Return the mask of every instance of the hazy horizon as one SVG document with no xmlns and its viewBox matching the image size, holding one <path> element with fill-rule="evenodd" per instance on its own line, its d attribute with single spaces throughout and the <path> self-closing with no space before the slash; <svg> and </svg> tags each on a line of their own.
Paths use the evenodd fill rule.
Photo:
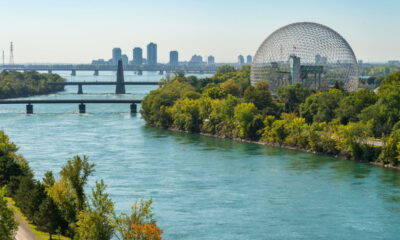
<svg viewBox="0 0 400 240">
<path fill-rule="evenodd" d="M 5 64 L 9 59 L 9 43 L 14 42 L 14 63 L 89 63 L 94 59 L 110 59 L 112 47 L 118 47 L 132 60 L 132 48 L 141 47 L 146 57 L 146 44 L 153 42 L 158 45 L 158 62 L 168 62 L 169 51 L 178 50 L 180 61 L 189 60 L 192 55 L 197 54 L 203 56 L 213 55 L 217 62 L 236 62 L 238 55 L 254 55 L 258 47 L 267 36 L 280 27 L 295 22 L 317 22 L 332 28 L 344 37 L 352 47 L 357 57 L 365 62 L 383 62 L 400 59 L 400 50 L 398 24 L 397 10 L 400 9 L 400 3 L 393 0 L 387 0 L 368 2 L 353 0 L 346 1 L 340 0 L 331 3 L 308 0 L 301 2 L 290 0 L 283 2 L 251 0 L 245 2 L 221 0 L 217 1 L 181 1 L 177 0 L 144 2 L 123 0 L 113 2 L 104 0 L 83 2 L 75 0 L 63 1 L 38 0 L 33 2 L 18 0 L 12 2 L 0 0 L 0 8 L 3 10 L 0 19 L 3 25 L 0 37 L 0 51 L 5 50 Z"/>
</svg>

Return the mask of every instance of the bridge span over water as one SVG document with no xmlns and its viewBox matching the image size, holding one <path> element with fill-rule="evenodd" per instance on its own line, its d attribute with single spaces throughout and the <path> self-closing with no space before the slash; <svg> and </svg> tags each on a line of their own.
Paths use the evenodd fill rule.
<svg viewBox="0 0 400 240">
<path fill-rule="evenodd" d="M 77 82 L 50 82 L 47 84 L 52 85 L 56 85 L 60 86 L 73 85 L 78 86 L 78 90 L 77 94 L 83 94 L 83 85 L 154 85 L 161 86 L 162 84 L 162 82 L 154 82 L 142 81 L 128 82 L 104 81 L 91 81 L 89 82 L 83 81 Z"/>
<path fill-rule="evenodd" d="M 25 71 L 33 70 L 38 71 L 46 71 L 50 73 L 53 71 L 71 71 L 71 75 L 74 76 L 76 75 L 78 71 L 93 71 L 95 76 L 99 75 L 99 71 L 116 71 L 116 65 L 103 65 L 81 64 L 15 64 L 13 65 L 4 65 L 2 69 L 4 70 Z M 215 65 L 189 66 L 173 66 L 162 64 L 158 64 L 156 65 L 125 65 L 124 68 L 125 71 L 133 71 L 140 75 L 145 71 L 155 71 L 161 74 L 168 72 L 198 73 L 202 74 L 207 73 L 214 73 L 217 68 Z"/>
<path fill-rule="evenodd" d="M 137 113 L 137 104 L 142 102 L 142 100 L 118 99 L 47 99 L 43 100 L 37 99 L 19 99 L 15 100 L 0 100 L 0 104 L 26 104 L 26 114 L 33 114 L 33 104 L 79 104 L 79 113 L 86 113 L 86 104 L 121 104 L 125 103 L 126 104 L 130 104 L 130 113 Z"/>
</svg>

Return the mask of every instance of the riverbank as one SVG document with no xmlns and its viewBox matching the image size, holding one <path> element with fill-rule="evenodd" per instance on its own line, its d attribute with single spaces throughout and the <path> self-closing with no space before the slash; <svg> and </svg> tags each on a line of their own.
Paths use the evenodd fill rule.
<svg viewBox="0 0 400 240">
<path fill-rule="evenodd" d="M 6 198 L 7 201 L 9 206 L 13 211 L 15 215 L 15 218 L 19 224 L 17 232 L 15 238 L 17 240 L 48 240 L 49 238 L 49 234 L 38 230 L 37 227 L 30 223 L 29 222 L 27 218 L 23 215 L 21 211 L 15 204 L 14 200 L 11 198 Z M 57 236 L 59 235 L 55 236 L 54 235 L 54 239 L 66 240 L 70 240 L 71 239 L 63 236 Z"/>
<path fill-rule="evenodd" d="M 177 128 L 170 127 L 166 130 L 191 134 L 196 134 L 204 136 L 212 137 L 216 138 L 227 139 L 235 141 L 248 143 L 261 145 L 265 146 L 285 149 L 304 152 L 318 155 L 325 156 L 333 157 L 339 159 L 348 160 L 371 165 L 389 169 L 400 170 L 400 166 L 393 166 L 393 164 L 374 161 L 373 162 L 365 160 L 359 160 L 352 158 L 348 155 L 341 153 L 336 155 L 327 153 L 320 152 L 308 149 L 305 149 L 287 144 L 283 143 L 283 144 L 261 141 L 257 141 L 239 138 L 230 137 L 221 135 L 216 135 L 207 133 L 199 132 L 193 132 L 181 130 Z M 148 125 L 151 127 L 161 128 L 159 127 Z"/>
</svg>

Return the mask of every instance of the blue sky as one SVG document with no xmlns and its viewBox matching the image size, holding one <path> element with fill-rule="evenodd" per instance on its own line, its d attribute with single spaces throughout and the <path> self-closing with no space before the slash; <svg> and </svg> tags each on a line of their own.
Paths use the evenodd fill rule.
<svg viewBox="0 0 400 240">
<path fill-rule="evenodd" d="M 192 54 L 199 54 L 203 56 L 214 55 L 217 62 L 234 62 L 239 54 L 253 55 L 263 40 L 276 29 L 284 25 L 300 21 L 309 21 L 316 22 L 329 26 L 341 34 L 352 46 L 357 58 L 369 62 L 400 59 L 400 21 L 399 16 L 400 0 L 331 0 L 327 1 L 306 0 L 298 1 L 292 0 L 276 1 L 264 0 L 213 0 L 152 0 L 148 1 L 126 0 L 50 0 L 0 0 L 0 50 L 4 49 L 7 63 L 9 54 L 9 42 L 13 40 L 15 47 L 14 54 L 16 63 L 31 62 L 57 62 L 84 63 L 99 58 L 110 59 L 112 47 L 121 47 L 124 53 L 132 58 L 132 48 L 136 46 L 144 48 L 151 41 L 158 43 L 159 61 L 166 62 L 170 50 L 179 50 L 181 60 L 189 59 Z"/>
</svg>

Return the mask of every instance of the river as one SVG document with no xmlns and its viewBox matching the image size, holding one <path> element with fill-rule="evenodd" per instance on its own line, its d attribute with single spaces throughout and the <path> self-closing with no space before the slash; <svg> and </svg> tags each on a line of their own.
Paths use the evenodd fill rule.
<svg viewBox="0 0 400 240">
<path fill-rule="evenodd" d="M 147 127 L 139 114 L 129 114 L 129 104 L 86 104 L 86 114 L 77 114 L 78 104 L 34 105 L 34 115 L 25 115 L 25 105 L 0 105 L 0 126 L 20 148 L 19 153 L 23 154 L 39 179 L 48 170 L 58 172 L 66 160 L 77 154 L 89 156 L 90 161 L 96 164 L 96 171 L 89 181 L 89 188 L 94 185 L 95 180 L 104 179 L 108 186 L 107 190 L 115 203 L 116 210 L 128 212 L 132 203 L 138 198 L 153 199 L 155 217 L 167 240 L 192 239 L 217 240 L 228 239 L 249 239 L 253 240 L 274 239 L 399 239 L 400 229 L 400 172 L 359 163 L 300 152 L 190 134 L 180 133 Z M 157 86 L 127 86 L 127 95 L 113 96 L 115 86 L 84 86 L 85 95 L 76 96 L 77 86 L 68 86 L 63 93 L 34 97 L 39 99 L 56 98 L 129 98 L 140 99 Z M 113 72 L 100 72 L 100 76 L 92 76 L 92 72 L 80 72 L 74 77 L 69 76 L 70 72 L 57 72 L 71 81 L 112 81 L 116 78 Z M 142 76 L 137 76 L 132 73 L 125 73 L 125 81 L 156 81 L 162 77 L 156 73 L 146 73 Z"/>
</svg>

